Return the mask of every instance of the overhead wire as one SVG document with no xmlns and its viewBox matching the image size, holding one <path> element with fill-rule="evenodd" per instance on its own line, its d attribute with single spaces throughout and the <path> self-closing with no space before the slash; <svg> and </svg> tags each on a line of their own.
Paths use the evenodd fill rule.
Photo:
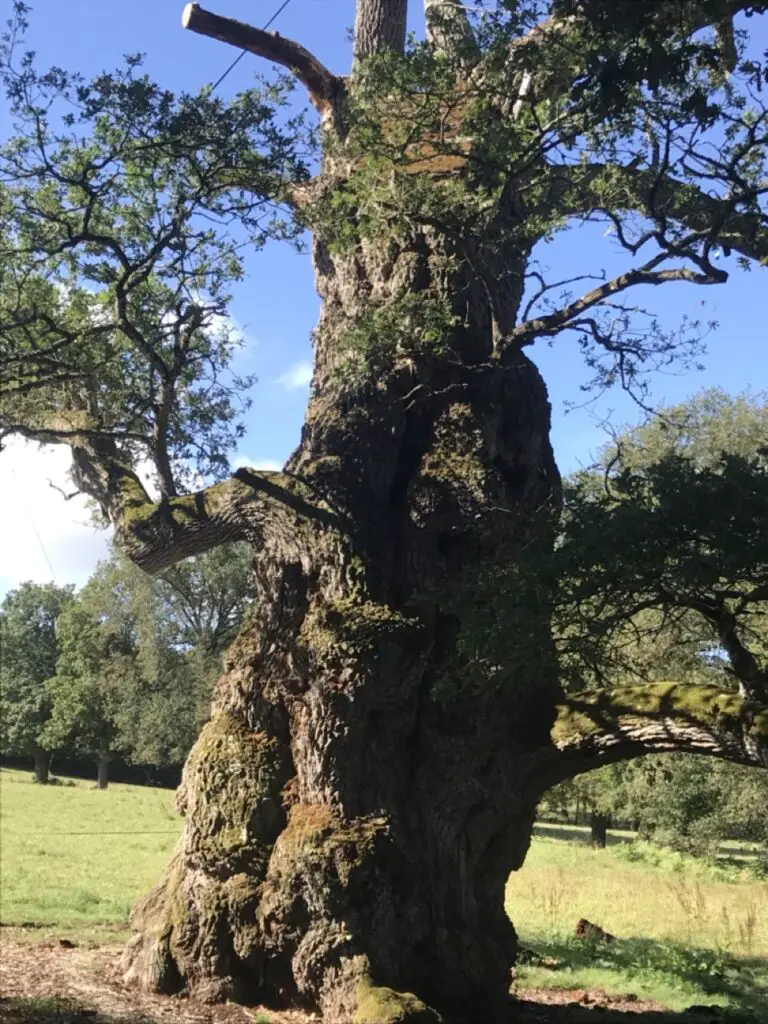
<svg viewBox="0 0 768 1024">
<path fill-rule="evenodd" d="M 231 63 L 213 85 L 210 92 L 214 92 L 230 73 L 241 61 L 248 51 L 245 48 Z M 266 31 L 286 8 L 291 2 L 291 0 L 285 0 L 262 27 L 262 31 Z"/>
</svg>

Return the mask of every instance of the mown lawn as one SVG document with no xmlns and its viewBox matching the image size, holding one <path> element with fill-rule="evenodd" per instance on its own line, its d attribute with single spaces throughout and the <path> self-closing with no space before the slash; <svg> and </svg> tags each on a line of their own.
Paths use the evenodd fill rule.
<svg viewBox="0 0 768 1024">
<path fill-rule="evenodd" d="M 631 841 L 631 833 L 601 852 L 584 845 L 582 832 L 545 826 L 534 839 L 524 868 L 510 877 L 506 905 L 527 951 L 517 973 L 519 987 L 603 989 L 612 994 L 632 993 L 678 1011 L 694 1003 L 716 1004 L 752 1012 L 758 1022 L 768 1021 L 768 884 L 735 867 L 720 868 Z M 171 791 L 114 784 L 102 792 L 82 780 L 44 788 L 33 784 L 30 774 L 0 768 L 0 922 L 14 926 L 12 935 L 30 940 L 50 936 L 103 944 L 124 940 L 128 913 L 135 899 L 151 887 L 169 858 L 181 826 Z M 584 916 L 617 937 L 615 943 L 590 945 L 574 938 L 575 924 Z"/>
<path fill-rule="evenodd" d="M 182 825 L 174 807 L 174 793 L 165 790 L 116 784 L 101 792 L 83 780 L 62 780 L 65 784 L 42 787 L 31 782 L 32 774 L 0 768 L 0 920 L 5 925 L 23 925 L 62 937 L 97 935 L 109 925 L 109 930 L 126 929 L 129 909 L 138 896 L 150 888 L 168 860 Z"/>
</svg>

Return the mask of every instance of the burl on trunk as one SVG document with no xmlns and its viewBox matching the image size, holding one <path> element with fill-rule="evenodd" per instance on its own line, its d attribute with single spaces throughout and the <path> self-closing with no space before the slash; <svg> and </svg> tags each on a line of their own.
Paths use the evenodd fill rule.
<svg viewBox="0 0 768 1024">
<path fill-rule="evenodd" d="M 543 595 L 515 571 L 515 551 L 551 542 L 546 511 L 557 499 L 558 477 L 548 439 L 549 408 L 542 378 L 525 356 L 492 362 L 493 324 L 472 276 L 449 267 L 443 241 L 419 227 L 406 247 L 365 245 L 353 255 L 333 255 L 321 238 L 315 245 L 316 278 L 325 305 L 316 335 L 315 376 L 302 442 L 287 466 L 281 483 L 314 498 L 329 511 L 323 523 L 289 511 L 280 530 L 266 532 L 255 555 L 256 608 L 232 650 L 216 691 L 213 713 L 186 765 L 179 799 L 186 820 L 182 840 L 164 880 L 133 913 L 136 935 L 126 956 L 129 975 L 165 992 L 186 987 L 199 997 L 284 1001 L 321 1007 L 329 1020 L 394 1020 L 395 1007 L 416 1011 L 424 1002 L 452 1019 L 503 1019 L 517 942 L 503 905 L 506 879 L 525 857 L 538 792 L 526 772 L 526 756 L 547 743 L 558 692 Z M 408 359 L 417 339 L 376 339 L 382 369 L 376 379 L 354 377 L 343 340 L 370 297 L 423 292 L 447 298 L 457 321 L 439 358 Z"/>
</svg>

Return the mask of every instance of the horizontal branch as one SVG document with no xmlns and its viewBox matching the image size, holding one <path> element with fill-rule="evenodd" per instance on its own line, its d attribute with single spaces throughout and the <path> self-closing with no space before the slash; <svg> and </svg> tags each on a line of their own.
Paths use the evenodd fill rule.
<svg viewBox="0 0 768 1024">
<path fill-rule="evenodd" d="M 697 3 L 693 0 L 679 0 L 669 4 L 657 4 L 654 9 L 649 7 L 644 29 L 656 32 L 660 36 L 673 36 L 684 39 L 707 27 L 715 29 L 716 41 L 730 70 L 734 62 L 734 51 L 732 19 L 743 12 L 760 13 L 768 12 L 768 0 L 703 0 Z M 591 14 L 588 3 L 578 6 L 572 5 L 573 12 L 565 16 L 554 15 L 538 23 L 526 34 L 512 39 L 511 48 L 513 56 L 526 49 L 566 42 L 574 31 L 589 25 Z M 576 64 L 583 64 L 590 52 L 582 46 L 581 52 L 569 47 L 569 55 Z M 638 24 L 633 18 L 626 19 L 625 32 L 637 32 Z M 618 20 L 610 26 L 614 34 L 620 30 Z"/>
<path fill-rule="evenodd" d="M 535 767 L 535 780 L 544 788 L 594 768 L 651 753 L 676 751 L 710 755 L 751 766 L 768 767 L 768 706 L 748 701 L 736 693 L 723 691 L 712 685 L 687 685 L 672 681 L 583 692 L 566 696 L 557 709 L 557 717 L 551 732 L 552 747 L 543 752 Z"/>
<path fill-rule="evenodd" d="M 332 109 L 339 92 L 342 80 L 322 64 L 313 54 L 298 43 L 239 21 L 208 12 L 195 3 L 187 3 L 182 14 L 182 26 L 198 34 L 213 38 L 288 68 L 307 89 L 312 102 L 323 115 Z"/>
<path fill-rule="evenodd" d="M 517 326 L 504 340 L 504 347 L 512 346 L 521 347 L 529 344 L 538 337 L 555 334 L 569 326 L 575 319 L 588 310 L 602 303 L 610 297 L 637 285 L 658 285 L 674 281 L 682 281 L 699 284 L 717 284 L 727 279 L 725 272 L 716 272 L 709 274 L 697 273 L 689 268 L 676 268 L 664 270 L 654 270 L 651 263 L 643 267 L 631 270 L 610 280 L 591 290 L 575 301 L 550 314 L 532 318 Z M 667 257 L 663 255 L 654 264 Z"/>
<path fill-rule="evenodd" d="M 339 516 L 305 498 L 297 481 L 275 472 L 254 472 L 242 469 L 228 479 L 191 494 L 167 498 L 155 503 L 147 500 L 143 490 L 134 495 L 124 486 L 113 517 L 116 543 L 133 562 L 148 573 L 155 574 L 189 557 L 233 541 L 246 539 L 258 547 L 270 541 L 288 548 L 300 534 L 302 523 L 313 523 L 332 528 L 339 528 Z"/>
</svg>

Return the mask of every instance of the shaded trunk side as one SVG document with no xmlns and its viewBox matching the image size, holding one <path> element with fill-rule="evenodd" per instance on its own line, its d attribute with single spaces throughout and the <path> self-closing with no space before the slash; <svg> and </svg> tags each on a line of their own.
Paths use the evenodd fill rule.
<svg viewBox="0 0 768 1024">
<path fill-rule="evenodd" d="M 108 755 L 101 755 L 97 762 L 97 789 L 104 790 L 108 789 L 109 779 L 109 766 L 111 759 Z"/>
<path fill-rule="evenodd" d="M 593 811 L 590 816 L 590 837 L 592 846 L 597 849 L 602 849 L 606 848 L 607 842 L 607 832 L 610 822 L 607 816 L 596 811 Z"/>
</svg>

